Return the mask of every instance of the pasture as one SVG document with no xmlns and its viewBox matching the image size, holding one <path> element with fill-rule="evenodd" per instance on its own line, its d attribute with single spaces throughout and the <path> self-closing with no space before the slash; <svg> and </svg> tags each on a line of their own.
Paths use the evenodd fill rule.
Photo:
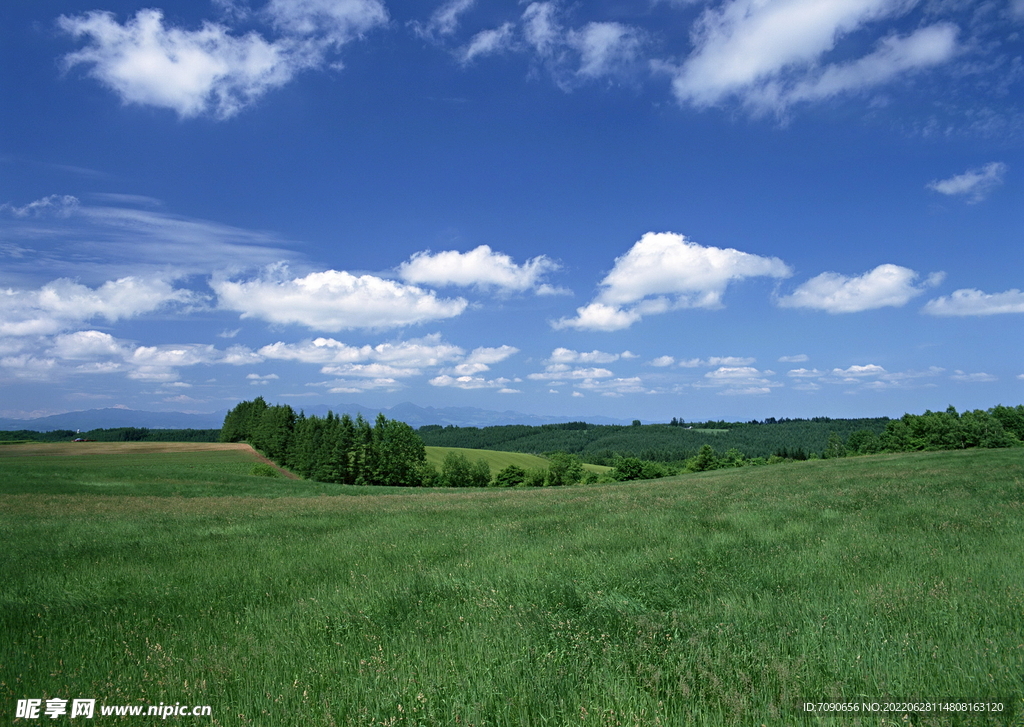
<svg viewBox="0 0 1024 727">
<path fill-rule="evenodd" d="M 526 470 L 535 469 L 547 470 L 549 463 L 546 458 L 533 454 L 452 447 L 426 446 L 427 462 L 440 470 L 445 455 L 450 452 L 462 454 L 471 462 L 481 459 L 487 462 L 490 468 L 492 477 L 509 465 L 515 465 Z M 594 472 L 599 474 L 610 471 L 611 467 L 589 464 L 583 464 L 584 469 L 589 472 Z"/>
<path fill-rule="evenodd" d="M 108 704 L 211 704 L 214 725 L 1007 725 L 1024 723 L 1024 451 L 1015 449 L 886 455 L 708 472 L 655 481 L 549 489 L 404 491 L 249 477 L 253 458 L 243 450 L 0 457 L 0 526 L 6 553 L 0 564 L 0 715 L 12 722 L 16 699 L 92 697 Z M 1001 711 L 804 712 L 805 703 L 999 703 Z"/>
</svg>

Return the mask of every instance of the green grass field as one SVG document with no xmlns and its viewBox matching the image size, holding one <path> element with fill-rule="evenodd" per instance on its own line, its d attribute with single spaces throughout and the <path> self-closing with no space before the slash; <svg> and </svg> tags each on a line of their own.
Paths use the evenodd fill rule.
<svg viewBox="0 0 1024 727">
<path fill-rule="evenodd" d="M 171 718 L 179 724 L 258 725 L 1024 725 L 1024 451 L 1018 449 L 876 456 L 701 473 L 650 482 L 563 488 L 443 491 L 358 488 L 246 476 L 253 460 L 236 451 L 0 458 L 0 593 L 0 718 L 7 724 L 65 723 L 13 720 L 18 698 L 96 698 L 100 704 L 211 704 L 214 718 Z M 802 711 L 804 702 L 1000 704 L 1003 711 L 821 714 Z M 127 722 L 97 714 L 96 723 Z"/>
<path fill-rule="evenodd" d="M 536 455 L 521 453 L 450 447 L 441 447 L 427 446 L 426 450 L 428 462 L 439 470 L 446 454 L 450 452 L 462 453 L 470 462 L 481 459 L 488 463 L 493 476 L 506 467 L 513 464 L 526 470 L 535 469 L 548 469 L 549 461 L 545 458 Z M 584 464 L 584 470 L 600 474 L 611 470 L 613 468 L 599 465 Z"/>
</svg>

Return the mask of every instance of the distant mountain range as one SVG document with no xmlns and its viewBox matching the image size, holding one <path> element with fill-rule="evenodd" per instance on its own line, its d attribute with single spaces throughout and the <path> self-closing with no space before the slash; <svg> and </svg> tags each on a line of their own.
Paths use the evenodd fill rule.
<svg viewBox="0 0 1024 727">
<path fill-rule="evenodd" d="M 629 424 L 631 421 L 602 417 L 543 416 L 526 414 L 510 410 L 501 412 L 471 407 L 423 407 L 407 402 L 388 408 L 374 408 L 356 404 L 320 405 L 303 409 L 307 415 L 325 416 L 329 409 L 337 414 L 347 413 L 354 417 L 358 414 L 372 421 L 380 412 L 390 419 L 402 421 L 415 428 L 432 424 L 479 427 L 515 424 L 537 425 L 582 420 L 595 424 Z M 61 429 L 86 431 L 103 428 L 136 427 L 178 429 L 200 429 L 219 428 L 223 422 L 226 411 L 203 414 L 140 411 L 120 408 L 108 408 L 64 413 L 31 419 L 16 419 L 0 418 L 0 430 L 7 431 L 17 430 L 48 431 Z"/>
</svg>

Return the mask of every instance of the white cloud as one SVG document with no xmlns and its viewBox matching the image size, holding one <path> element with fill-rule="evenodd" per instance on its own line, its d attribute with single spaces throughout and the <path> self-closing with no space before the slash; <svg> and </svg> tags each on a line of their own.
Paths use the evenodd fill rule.
<svg viewBox="0 0 1024 727">
<path fill-rule="evenodd" d="M 649 364 L 656 367 L 665 367 L 672 366 L 675 362 L 674 357 L 666 355 L 655 358 Z"/>
<path fill-rule="evenodd" d="M 205 21 L 197 31 L 165 25 L 161 10 L 143 9 L 122 25 L 111 12 L 94 11 L 81 15 L 59 17 L 58 27 L 77 38 L 87 38 L 88 45 L 63 57 L 65 66 L 86 65 L 88 73 L 118 94 L 123 102 L 172 109 L 185 119 L 210 112 L 222 119 L 236 114 L 271 89 L 284 85 L 303 69 L 323 66 L 326 52 L 387 21 L 387 14 L 380 0 L 271 0 L 264 14 L 285 36 L 272 42 L 255 32 L 235 36 L 226 26 Z"/>
<path fill-rule="evenodd" d="M 696 358 L 679 361 L 678 365 L 685 368 L 708 367 L 725 367 L 748 366 L 757 360 L 752 357 L 730 357 L 711 357 L 707 359 Z"/>
<path fill-rule="evenodd" d="M 637 357 L 629 351 L 618 353 L 612 353 L 595 350 L 588 352 L 580 352 L 562 347 L 553 350 L 551 355 L 547 361 L 550 363 L 560 364 L 577 363 L 610 363 L 618 360 L 622 358 L 628 359 Z"/>
<path fill-rule="evenodd" d="M 594 367 L 582 368 L 578 367 L 574 368 L 567 364 L 551 363 L 546 366 L 544 372 L 529 374 L 528 378 L 534 380 L 560 381 L 569 380 L 595 379 L 612 377 L 614 374 L 609 369 Z"/>
<path fill-rule="evenodd" d="M 870 376 L 878 376 L 886 373 L 886 370 L 881 366 L 873 364 L 865 365 L 853 365 L 845 369 L 835 369 L 830 373 L 834 376 L 842 378 L 856 378 Z"/>
<path fill-rule="evenodd" d="M 821 63 L 825 54 L 833 50 L 840 39 L 874 21 L 900 14 L 913 4 L 899 0 L 775 0 L 730 0 L 715 8 L 707 8 L 691 32 L 695 50 L 681 66 L 659 65 L 673 74 L 673 92 L 680 102 L 706 108 L 734 96 L 761 110 L 776 109 L 798 100 L 821 98 L 845 91 L 858 90 L 885 82 L 902 73 L 940 63 L 950 58 L 955 50 L 955 28 L 943 24 L 919 30 L 909 38 L 890 37 L 882 41 L 877 50 L 863 58 L 840 65 Z"/>
<path fill-rule="evenodd" d="M 457 388 L 466 390 L 485 389 L 499 389 L 506 393 L 520 393 L 507 387 L 511 380 L 507 378 L 499 378 L 490 380 L 469 375 L 453 377 L 449 375 L 440 375 L 429 380 L 431 386 Z"/>
<path fill-rule="evenodd" d="M 123 359 L 131 355 L 129 348 L 108 333 L 93 330 L 76 332 L 57 336 L 54 340 L 51 351 L 55 357 L 65 361 L 84 360 L 91 360 L 99 358 L 118 358 Z"/>
<path fill-rule="evenodd" d="M 556 11 L 555 2 L 533 2 L 527 7 L 522 16 L 525 38 L 541 57 L 553 55 L 561 42 L 562 31 L 555 17 Z"/>
<path fill-rule="evenodd" d="M 374 346 L 366 345 L 355 347 L 330 338 L 321 337 L 296 344 L 277 342 L 259 348 L 259 355 L 269 359 L 288 360 L 314 364 L 347 364 L 363 362 L 382 362 L 406 368 L 430 367 L 462 359 L 464 355 L 463 349 L 442 341 L 439 334 L 431 334 L 422 338 L 393 343 L 384 343 Z M 515 351 L 510 346 L 498 349 L 476 349 L 485 353 L 478 354 L 486 359 L 491 351 L 491 358 L 496 357 L 498 352 Z"/>
<path fill-rule="evenodd" d="M 956 39 L 958 30 L 954 25 L 942 23 L 923 28 L 906 37 L 890 36 L 881 40 L 876 51 L 855 61 L 845 64 L 828 66 L 817 76 L 797 83 L 780 98 L 774 101 L 780 105 L 803 101 L 813 101 L 876 86 L 907 72 L 939 64 L 948 60 L 957 52 Z"/>
<path fill-rule="evenodd" d="M 801 369 L 793 369 L 786 373 L 787 375 L 794 378 L 817 378 L 823 376 L 824 372 L 814 369 L 799 368 Z"/>
<path fill-rule="evenodd" d="M 601 289 L 595 301 L 577 309 L 577 317 L 553 322 L 555 328 L 573 328 L 611 331 L 626 328 L 646 315 L 684 308 L 720 308 L 725 290 L 731 282 L 761 276 L 784 278 L 792 274 L 790 268 L 778 258 L 769 258 L 729 249 L 701 246 L 676 233 L 647 233 L 624 255 L 616 259 L 613 268 L 601 283 Z"/>
<path fill-rule="evenodd" d="M 69 217 L 80 207 L 80 201 L 72 195 L 61 195 L 53 194 L 19 207 L 6 203 L 0 206 L 0 210 L 7 210 L 14 216 L 20 218 L 30 217 L 35 218 L 51 216 L 62 217 Z"/>
<path fill-rule="evenodd" d="M 398 275 L 408 283 L 444 286 L 473 286 L 484 289 L 494 287 L 507 291 L 525 291 L 540 285 L 544 275 L 559 268 L 558 264 L 543 255 L 531 259 L 518 266 L 509 255 L 492 251 L 488 245 L 482 245 L 468 252 L 445 251 L 434 254 L 427 251 L 414 254 L 409 260 L 398 267 Z"/>
<path fill-rule="evenodd" d="M 947 296 L 943 296 L 930 301 L 921 309 L 926 313 L 939 316 L 976 316 L 1015 313 L 1024 313 L 1024 292 L 1016 289 L 1012 289 L 1002 293 L 988 294 L 976 289 L 960 289 Z"/>
<path fill-rule="evenodd" d="M 618 69 L 629 66 L 636 61 L 641 47 L 641 41 L 637 30 L 616 22 L 591 22 L 579 30 L 570 31 L 567 37 L 568 44 L 580 53 L 580 64 L 576 74 L 584 77 L 596 78 L 616 73 Z"/>
<path fill-rule="evenodd" d="M 4 273 L 36 281 L 53 270 L 53 276 L 77 277 L 91 283 L 122 277 L 167 279 L 192 275 L 207 275 L 213 270 L 242 270 L 296 257 L 285 242 L 271 234 L 147 209 L 84 204 L 69 195 L 52 195 L 20 207 L 10 204 L 0 205 L 0 236 L 5 242 L 0 250 L 14 256 L 4 260 Z"/>
<path fill-rule="evenodd" d="M 502 52 L 512 47 L 514 42 L 514 27 L 512 23 L 506 23 L 498 28 L 481 31 L 475 35 L 461 53 L 462 63 L 467 64 L 476 58 Z"/>
<path fill-rule="evenodd" d="M 519 352 L 519 349 L 508 345 L 497 347 L 478 347 L 469 354 L 464 361 L 454 367 L 454 372 L 462 376 L 471 375 L 488 371 L 491 365 L 502 362 L 511 356 Z"/>
<path fill-rule="evenodd" d="M 964 196 L 969 204 L 977 203 L 983 200 L 996 187 L 1002 184 L 1004 176 L 1007 170 L 1007 165 L 1001 162 L 993 162 L 986 165 L 943 180 L 936 180 L 929 183 L 927 188 L 948 196 Z"/>
<path fill-rule="evenodd" d="M 577 309 L 577 314 L 575 318 L 564 318 L 551 322 L 552 327 L 556 329 L 573 328 L 584 330 L 614 331 L 627 328 L 642 318 L 641 314 L 637 311 L 623 311 L 617 307 L 594 302 Z"/>
<path fill-rule="evenodd" d="M 586 379 L 576 384 L 577 388 L 598 393 L 604 396 L 617 397 L 627 394 L 644 393 L 654 393 L 654 391 L 645 386 L 639 377 L 630 377 L 626 378 L 600 379 Z M 574 396 L 580 392 L 574 392 Z"/>
<path fill-rule="evenodd" d="M 154 346 L 142 346 L 115 337 L 108 333 L 94 330 L 82 330 L 50 337 L 43 336 L 23 345 L 19 356 L 6 356 L 0 365 L 6 372 L 20 378 L 28 377 L 37 380 L 55 380 L 78 374 L 124 374 L 130 379 L 164 383 L 175 382 L 178 378 L 178 369 L 182 367 L 217 364 L 246 365 L 261 362 L 262 358 L 242 346 L 234 346 L 224 352 L 206 344 L 169 344 Z"/>
<path fill-rule="evenodd" d="M 478 32 L 458 54 L 465 64 L 477 57 L 510 50 L 532 53 L 552 75 L 557 85 L 566 90 L 585 82 L 611 76 L 618 76 L 638 67 L 644 43 L 644 34 L 637 28 L 616 22 L 590 22 L 577 28 L 564 28 L 559 21 L 560 11 L 556 2 L 533 2 L 527 6 L 517 23 L 507 22 L 496 28 Z"/>
<path fill-rule="evenodd" d="M 287 46 L 268 42 L 254 32 L 242 37 L 232 36 L 224 26 L 207 22 L 197 31 L 164 27 L 162 11 L 147 8 L 121 26 L 112 13 L 95 11 L 76 17 L 62 16 L 58 21 L 61 28 L 76 37 L 88 37 L 90 45 L 63 58 L 68 68 L 81 64 L 88 66 L 90 75 L 119 94 L 124 102 L 172 109 L 185 119 L 211 111 L 221 118 L 229 118 L 270 89 L 284 84 L 309 61 L 293 54 Z"/>
<path fill-rule="evenodd" d="M 769 393 L 772 389 L 783 385 L 769 378 L 775 373 L 770 370 L 762 371 L 750 366 L 722 366 L 712 371 L 706 373 L 703 380 L 692 385 L 697 388 L 720 388 L 719 394 L 730 395 L 761 395 Z"/>
<path fill-rule="evenodd" d="M 251 373 L 246 376 L 246 380 L 250 380 L 251 385 L 268 385 L 271 381 L 280 379 L 277 374 L 260 375 L 253 373 Z"/>
<path fill-rule="evenodd" d="M 805 354 L 796 354 L 798 355 L 783 356 L 778 359 L 779 362 L 794 363 L 806 362 L 810 358 Z"/>
<path fill-rule="evenodd" d="M 344 271 L 329 270 L 289 279 L 287 268 L 279 266 L 267 270 L 263 277 L 242 282 L 215 279 L 210 285 L 218 294 L 220 307 L 241 312 L 243 318 L 259 318 L 276 324 L 296 324 L 319 330 L 332 331 L 361 328 L 391 328 L 458 316 L 469 305 L 465 299 L 440 299 L 431 291 L 369 275 L 356 276 Z"/>
<path fill-rule="evenodd" d="M 452 35 L 457 30 L 459 23 L 459 18 L 475 4 L 475 0 L 449 0 L 434 11 L 426 24 L 414 21 L 410 24 L 415 33 L 421 37 L 433 40 L 441 36 Z"/>
<path fill-rule="evenodd" d="M 403 385 L 395 379 L 391 378 L 379 378 L 377 379 L 353 380 L 338 380 L 321 384 L 328 387 L 328 392 L 333 394 L 346 393 L 359 393 L 372 390 L 381 390 L 392 392 L 402 389 Z"/>
<path fill-rule="evenodd" d="M 389 14 L 381 0 L 270 0 L 265 10 L 275 26 L 290 36 L 316 39 L 315 41 L 340 46 L 387 22 Z M 306 49 L 307 53 L 319 53 Z"/>
<path fill-rule="evenodd" d="M 395 379 L 416 376 L 421 373 L 417 367 L 399 366 L 383 363 L 356 364 L 351 363 L 325 366 L 321 369 L 321 373 L 336 376 L 351 376 L 378 379 Z"/>
<path fill-rule="evenodd" d="M 106 282 L 94 289 L 66 278 L 51 281 L 37 290 L 0 289 L 0 335 L 16 336 L 52 334 L 88 320 L 101 317 L 111 322 L 134 317 L 173 305 L 192 301 L 195 295 L 189 291 L 175 289 L 165 280 L 127 277 Z"/>
<path fill-rule="evenodd" d="M 925 370 L 915 370 L 891 372 L 877 364 L 856 364 L 843 368 L 835 368 L 829 371 L 802 368 L 790 370 L 787 375 L 799 382 L 794 388 L 802 390 L 818 390 L 821 384 L 846 386 L 849 393 L 859 390 L 880 390 L 931 387 L 935 384 L 928 382 L 945 371 L 941 367 L 932 366 Z"/>
<path fill-rule="evenodd" d="M 960 370 L 956 370 L 954 374 L 950 376 L 951 379 L 966 383 L 987 383 L 994 382 L 999 379 L 995 376 L 984 372 L 972 373 L 966 373 Z"/>
<path fill-rule="evenodd" d="M 778 298 L 776 302 L 780 307 L 817 309 L 833 313 L 844 313 L 857 312 L 889 306 L 898 307 L 905 305 L 910 299 L 924 292 L 927 287 L 938 284 L 944 278 L 942 273 L 930 275 L 921 288 L 912 284 L 920 276 L 913 270 L 891 264 L 883 264 L 860 276 L 849 277 L 833 272 L 822 273 L 799 286 L 791 295 Z"/>
</svg>

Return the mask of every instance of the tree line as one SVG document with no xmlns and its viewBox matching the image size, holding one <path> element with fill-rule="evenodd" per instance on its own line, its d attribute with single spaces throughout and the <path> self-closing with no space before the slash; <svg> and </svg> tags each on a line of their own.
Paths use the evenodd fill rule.
<svg viewBox="0 0 1024 727">
<path fill-rule="evenodd" d="M 511 464 L 492 477 L 489 465 L 483 459 L 472 462 L 460 452 L 447 452 L 439 470 L 427 462 L 425 444 L 408 424 L 379 415 L 372 425 L 359 414 L 354 418 L 345 413 L 339 416 L 329 411 L 326 417 L 308 416 L 285 405 L 270 405 L 261 397 L 240 403 L 226 414 L 219 440 L 226 442 L 247 442 L 276 463 L 305 478 L 325 482 L 356 485 L 449 487 L 524 486 L 553 486 L 581 482 L 586 476 L 578 457 L 562 453 L 551 455 L 547 469 L 527 470 Z"/>
<path fill-rule="evenodd" d="M 674 425 L 612 427 L 575 423 L 556 425 L 471 428 L 430 426 L 414 431 L 408 424 L 378 415 L 373 425 L 360 415 L 307 416 L 286 405 L 270 405 L 260 396 L 227 412 L 219 439 L 226 442 L 246 441 L 280 465 L 308 479 L 345 484 L 404 486 L 548 486 L 590 482 L 647 479 L 723 468 L 766 465 L 789 461 L 880 453 L 963 448 L 1020 446 L 1024 440 L 1024 405 L 958 413 L 955 408 L 895 419 L 832 420 L 826 419 L 735 425 L 725 432 L 703 435 L 718 444 L 744 440 L 726 435 L 770 430 L 806 435 L 809 428 L 830 427 L 820 448 L 806 449 L 799 442 L 771 437 L 752 438 L 763 453 L 752 454 L 735 446 L 715 448 L 708 440 L 693 450 L 652 447 L 651 442 L 663 437 L 700 434 Z M 547 470 L 526 470 L 511 464 L 492 478 L 488 464 L 482 460 L 471 462 L 460 452 L 448 452 L 438 471 L 427 462 L 424 438 L 441 446 L 532 452 L 548 456 Z M 612 467 L 604 476 L 585 471 L 579 451 L 589 453 L 590 461 Z M 559 451 L 537 452 L 536 447 L 554 443 L 564 445 Z M 663 459 L 666 453 L 687 452 L 685 457 Z M 500 446 L 467 446 L 486 443 Z"/>
<path fill-rule="evenodd" d="M 420 486 L 428 466 L 423 442 L 408 424 L 379 415 L 373 426 L 360 415 L 353 419 L 347 414 L 337 416 L 330 411 L 325 418 L 297 413 L 288 405 L 268 405 L 261 396 L 252 401 L 241 402 L 226 414 L 219 439 L 224 442 L 247 442 L 276 463 L 305 478 L 323 482 L 360 485 Z"/>
</svg>

